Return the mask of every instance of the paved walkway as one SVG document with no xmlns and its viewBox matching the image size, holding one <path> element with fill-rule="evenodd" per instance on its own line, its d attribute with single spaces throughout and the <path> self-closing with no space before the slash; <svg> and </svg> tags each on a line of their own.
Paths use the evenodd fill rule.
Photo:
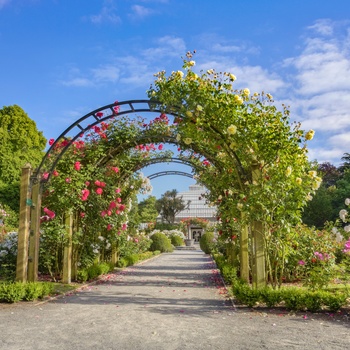
<svg viewBox="0 0 350 350">
<path fill-rule="evenodd" d="M 197 251 L 176 251 L 170 254 L 164 254 L 137 266 L 127 268 L 120 273 L 107 275 L 104 280 L 63 298 L 40 304 L 22 303 L 6 306 L 0 304 L 0 349 L 9 350 L 90 349 L 151 350 L 194 349 L 348 349 L 350 344 L 350 325 L 348 319 L 318 318 L 312 315 L 290 315 L 281 311 L 263 312 L 252 311 L 248 309 L 235 309 L 230 302 L 225 299 L 225 291 L 217 271 L 209 256 Z"/>
</svg>

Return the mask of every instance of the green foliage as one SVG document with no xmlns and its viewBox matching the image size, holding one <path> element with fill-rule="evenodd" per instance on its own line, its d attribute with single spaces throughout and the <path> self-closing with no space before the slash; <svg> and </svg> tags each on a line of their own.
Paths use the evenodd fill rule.
<svg viewBox="0 0 350 350">
<path fill-rule="evenodd" d="M 148 223 L 155 222 L 158 215 L 158 212 L 156 208 L 156 202 L 157 200 L 155 196 L 149 196 L 149 197 L 145 199 L 138 204 L 138 210 L 141 224 L 142 223 Z"/>
<path fill-rule="evenodd" d="M 29 282 L 25 284 L 24 283 L 25 289 L 25 293 L 23 297 L 24 300 L 28 301 L 32 301 L 37 299 L 41 299 L 46 296 L 51 294 L 52 293 L 54 289 L 54 285 L 52 283 L 46 282 Z"/>
<path fill-rule="evenodd" d="M 26 290 L 25 289 L 25 284 L 18 282 L 14 283 L 0 283 L 0 301 L 3 301 L 11 303 L 17 302 L 23 299 L 25 295 Z"/>
<path fill-rule="evenodd" d="M 227 263 L 228 264 L 223 265 L 221 269 L 220 270 L 221 273 L 223 278 L 225 281 L 226 282 L 230 284 L 234 283 L 235 280 L 237 280 L 237 269 L 233 266 Z"/>
<path fill-rule="evenodd" d="M 101 262 L 103 263 L 96 263 L 89 267 L 87 269 L 88 280 L 91 280 L 96 278 L 101 275 L 106 274 L 111 271 L 111 265 L 105 262 Z"/>
<path fill-rule="evenodd" d="M 166 252 L 171 252 L 173 251 L 173 247 L 171 243 L 171 241 L 165 234 L 158 232 L 160 233 L 154 233 L 151 237 L 152 243 L 149 250 L 154 251 L 158 250 L 163 253 Z"/>
<path fill-rule="evenodd" d="M 77 281 L 80 282 L 85 282 L 89 279 L 89 275 L 87 270 L 86 269 L 82 269 L 77 271 Z"/>
<path fill-rule="evenodd" d="M 200 244 L 200 248 L 205 254 L 209 254 L 211 253 L 213 249 L 214 237 L 214 233 L 212 232 L 205 232 L 200 239 L 199 244 Z"/>
<path fill-rule="evenodd" d="M 278 289 L 265 288 L 256 290 L 251 288 L 246 282 L 236 281 L 232 287 L 232 291 L 239 303 L 252 307 L 259 303 L 263 303 L 268 307 L 274 307 L 280 305 L 284 305 L 287 309 L 295 311 L 305 311 L 316 312 L 326 308 L 331 311 L 336 311 L 347 304 L 347 299 L 348 295 L 345 293 L 334 293 L 322 290 L 314 291 L 294 287 Z"/>
<path fill-rule="evenodd" d="M 32 301 L 37 299 L 41 299 L 49 295 L 53 292 L 54 288 L 54 284 L 47 282 L 31 282 L 25 283 L 18 282 L 14 283 L 0 283 L 0 301 L 3 301 L 11 303 L 17 302 L 23 300 L 28 301 Z"/>
<path fill-rule="evenodd" d="M 177 246 L 182 246 L 184 245 L 184 241 L 183 238 L 177 235 L 174 234 L 170 236 L 171 242 L 172 245 L 176 247 Z"/>
<path fill-rule="evenodd" d="M 34 169 L 39 164 L 43 156 L 43 152 L 46 144 L 46 140 L 41 131 L 38 131 L 35 122 L 17 105 L 12 106 L 4 106 L 0 111 L 0 152 L 1 156 L 0 161 L 0 179 L 3 183 L 10 184 L 19 180 L 22 167 L 29 162 Z"/>
<path fill-rule="evenodd" d="M 268 306 L 266 307 L 270 307 L 271 308 L 276 306 L 281 303 L 281 302 L 283 298 L 282 294 L 279 289 L 273 289 L 269 287 L 265 287 L 259 291 L 260 293 L 260 300 Z"/>
<path fill-rule="evenodd" d="M 323 183 L 318 190 L 313 198 L 304 209 L 302 217 L 302 222 L 311 227 L 314 226 L 319 229 L 323 228 L 325 223 L 336 219 L 333 215 L 332 196 L 332 192 L 326 188 Z"/>
<path fill-rule="evenodd" d="M 232 286 L 232 292 L 233 294 L 239 302 L 250 307 L 252 307 L 256 305 L 259 301 L 261 297 L 260 292 L 260 290 L 256 290 L 251 288 L 248 284 L 242 281 L 238 280 Z"/>
<path fill-rule="evenodd" d="M 127 264 L 127 266 L 133 265 L 137 263 L 139 260 L 139 255 L 137 254 L 130 254 L 132 255 L 128 255 L 123 258 L 126 260 Z"/>
</svg>

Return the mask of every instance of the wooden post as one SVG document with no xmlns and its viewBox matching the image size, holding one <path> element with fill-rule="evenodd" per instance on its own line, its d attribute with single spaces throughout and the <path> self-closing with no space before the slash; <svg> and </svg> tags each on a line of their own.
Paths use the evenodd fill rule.
<svg viewBox="0 0 350 350">
<path fill-rule="evenodd" d="M 240 242 L 240 275 L 241 279 L 249 283 L 250 279 L 249 278 L 249 247 L 248 243 L 249 239 L 249 228 L 247 224 L 243 224 L 242 229 L 241 227 Z M 242 212 L 242 219 L 244 218 L 244 214 Z"/>
<path fill-rule="evenodd" d="M 32 169 L 30 164 L 28 162 L 22 169 L 21 179 L 20 186 L 20 208 L 19 219 L 18 242 L 17 264 L 16 267 L 16 281 L 21 282 L 27 282 L 28 251 L 29 226 L 30 218 L 31 203 L 30 182 L 30 178 Z"/>
<path fill-rule="evenodd" d="M 72 256 L 72 244 L 73 222 L 73 217 L 72 213 L 66 213 L 65 220 L 66 230 L 68 238 L 68 240 L 64 248 L 63 269 L 62 283 L 69 284 L 71 283 L 71 278 Z"/>
<path fill-rule="evenodd" d="M 266 278 L 265 255 L 265 247 L 264 240 L 263 223 L 260 221 L 254 221 L 252 227 L 252 233 L 253 255 L 253 267 L 252 271 L 253 283 L 253 288 L 256 289 L 262 288 L 266 286 Z M 252 166 L 252 180 L 258 182 L 260 181 L 261 174 L 259 166 L 256 162 Z"/>
<path fill-rule="evenodd" d="M 37 281 L 38 277 L 39 248 L 40 228 L 41 201 L 40 184 L 40 178 L 36 178 L 32 180 L 32 201 L 33 199 L 31 214 L 30 230 L 29 243 L 29 248 L 28 271 L 28 281 L 33 282 Z"/>
<path fill-rule="evenodd" d="M 262 288 L 266 286 L 266 279 L 265 256 L 265 248 L 263 234 L 263 227 L 262 222 L 258 221 L 254 221 L 252 229 L 253 235 L 253 258 L 254 262 L 253 267 L 253 288 L 256 289 Z"/>
<path fill-rule="evenodd" d="M 117 243 L 113 243 L 112 248 L 111 259 L 111 263 L 112 263 L 115 268 L 118 262 L 119 258 L 118 246 Z"/>
</svg>

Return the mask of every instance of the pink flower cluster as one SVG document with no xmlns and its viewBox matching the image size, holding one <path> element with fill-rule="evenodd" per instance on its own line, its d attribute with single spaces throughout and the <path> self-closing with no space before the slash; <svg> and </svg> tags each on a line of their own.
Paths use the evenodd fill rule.
<svg viewBox="0 0 350 350">
<path fill-rule="evenodd" d="M 347 254 L 350 254 L 350 239 L 346 242 L 345 243 L 343 252 Z"/>
<path fill-rule="evenodd" d="M 315 253 L 314 251 L 314 256 L 318 259 L 322 261 L 324 260 L 328 260 L 329 259 L 329 255 L 326 253 L 322 254 L 322 253 L 316 251 Z"/>
</svg>

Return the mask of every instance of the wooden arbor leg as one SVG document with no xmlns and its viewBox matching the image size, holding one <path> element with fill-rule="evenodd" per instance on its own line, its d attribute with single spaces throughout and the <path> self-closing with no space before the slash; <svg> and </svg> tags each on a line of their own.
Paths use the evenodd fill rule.
<svg viewBox="0 0 350 350">
<path fill-rule="evenodd" d="M 28 252 L 28 248 L 29 228 L 31 205 L 30 180 L 32 169 L 29 163 L 22 168 L 21 180 L 20 185 L 20 208 L 19 219 L 18 242 L 17 264 L 16 267 L 16 281 L 21 282 L 27 282 Z"/>
<path fill-rule="evenodd" d="M 262 288 L 266 286 L 266 277 L 265 254 L 264 229 L 264 224 L 260 221 L 254 221 L 252 225 L 252 233 L 253 255 L 253 270 L 252 268 L 253 276 L 253 288 L 257 289 Z M 255 163 L 252 167 L 252 180 L 258 183 L 261 179 L 261 172 L 259 168 L 259 165 Z"/>
<path fill-rule="evenodd" d="M 249 237 L 249 229 L 248 225 L 245 224 L 241 229 L 240 240 L 240 275 L 241 279 L 249 283 L 249 243 L 248 245 Z M 243 213 L 242 215 L 242 220 L 243 218 Z"/>
<path fill-rule="evenodd" d="M 253 251 L 254 249 L 253 258 L 254 262 L 253 267 L 253 288 L 256 289 L 262 288 L 266 286 L 266 279 L 265 256 L 265 249 L 263 233 L 263 226 L 261 222 L 254 222 L 253 227 Z"/>
<path fill-rule="evenodd" d="M 39 178 L 34 178 L 36 179 L 32 179 L 33 186 L 32 187 L 32 201 L 31 220 L 30 225 L 29 248 L 28 271 L 28 281 L 33 282 L 38 280 L 38 274 L 39 252 L 40 224 L 41 204 L 40 182 Z"/>
<path fill-rule="evenodd" d="M 67 213 L 65 221 L 68 238 L 68 240 L 64 248 L 63 269 L 62 283 L 69 284 L 71 283 L 72 260 L 72 244 L 73 222 L 73 216 L 71 213 Z"/>
</svg>

